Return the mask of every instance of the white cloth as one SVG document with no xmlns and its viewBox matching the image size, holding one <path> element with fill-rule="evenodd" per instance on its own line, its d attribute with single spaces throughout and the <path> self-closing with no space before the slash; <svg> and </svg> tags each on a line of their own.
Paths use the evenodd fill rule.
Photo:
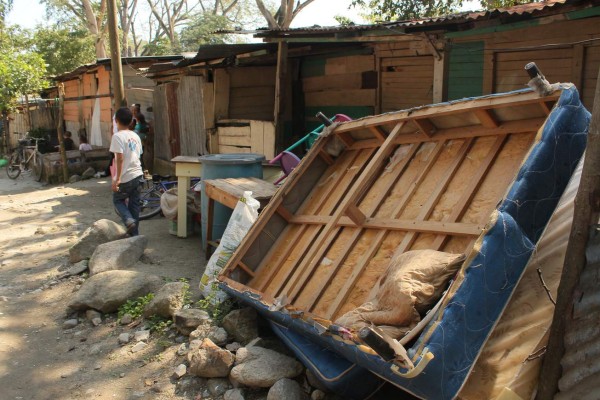
<svg viewBox="0 0 600 400">
<path fill-rule="evenodd" d="M 121 182 L 123 183 L 128 182 L 137 177 L 142 175 L 143 173 L 141 166 L 140 157 L 142 153 L 142 145 L 139 137 L 135 132 L 128 130 L 120 130 L 112 138 L 110 148 L 110 152 L 123 154 L 123 164 L 121 174 Z"/>
<path fill-rule="evenodd" d="M 87 143 L 81 143 L 79 146 L 79 150 L 82 151 L 89 151 L 93 150 L 93 148 L 91 144 Z"/>
</svg>

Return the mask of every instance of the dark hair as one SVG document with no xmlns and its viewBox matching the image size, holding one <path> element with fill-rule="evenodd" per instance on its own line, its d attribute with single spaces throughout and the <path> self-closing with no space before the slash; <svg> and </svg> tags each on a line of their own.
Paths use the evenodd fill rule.
<svg viewBox="0 0 600 400">
<path fill-rule="evenodd" d="M 115 116 L 115 120 L 122 125 L 127 126 L 129 126 L 133 118 L 133 115 L 130 109 L 126 107 L 121 107 L 116 111 Z"/>
<path fill-rule="evenodd" d="M 86 135 L 82 133 L 78 134 L 80 143 L 88 143 Z"/>
<path fill-rule="evenodd" d="M 139 113 L 136 118 L 137 118 L 137 122 L 142 124 L 146 124 L 145 116 L 143 114 Z"/>
<path fill-rule="evenodd" d="M 72 135 L 73 134 L 69 131 L 65 131 L 64 136 L 67 137 L 71 137 Z"/>
</svg>

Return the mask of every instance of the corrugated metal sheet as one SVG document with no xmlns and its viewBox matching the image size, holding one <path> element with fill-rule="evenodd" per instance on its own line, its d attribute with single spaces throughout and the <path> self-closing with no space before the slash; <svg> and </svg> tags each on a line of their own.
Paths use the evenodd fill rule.
<svg viewBox="0 0 600 400">
<path fill-rule="evenodd" d="M 404 28 L 425 27 L 478 21 L 504 18 L 513 16 L 534 17 L 561 11 L 565 7 L 589 3 L 593 5 L 594 1 L 569 0 L 551 0 L 545 1 L 522 4 L 507 8 L 501 8 L 485 11 L 469 11 L 434 17 L 390 22 L 386 23 L 363 25 L 334 26 L 322 27 L 317 25 L 310 27 L 305 27 L 282 30 L 258 30 L 255 37 L 266 37 L 289 36 L 308 34 L 329 34 L 375 30 L 379 30 L 383 28 L 391 28 L 400 29 Z M 224 33 L 236 33 L 234 32 L 221 32 Z"/>
<path fill-rule="evenodd" d="M 108 57 L 103 59 L 98 59 L 95 63 L 85 64 L 69 72 L 53 77 L 52 80 L 59 82 L 69 80 L 89 71 L 104 65 L 110 65 L 111 61 Z M 181 55 L 170 55 L 168 56 L 158 56 L 136 57 L 122 57 L 121 60 L 123 65 L 128 65 L 139 63 L 148 63 L 150 62 L 154 63 L 158 62 L 175 61 L 185 58 Z"/>
<path fill-rule="evenodd" d="M 600 331 L 599 327 L 600 317 L 600 229 L 596 229 L 591 236 L 586 253 L 587 263 L 582 273 L 576 292 L 576 300 L 574 304 L 572 317 L 566 331 L 565 340 L 565 353 L 561 362 L 563 370 L 563 375 L 559 381 L 559 393 L 555 396 L 555 400 L 578 399 L 598 399 L 600 395 Z"/>
</svg>

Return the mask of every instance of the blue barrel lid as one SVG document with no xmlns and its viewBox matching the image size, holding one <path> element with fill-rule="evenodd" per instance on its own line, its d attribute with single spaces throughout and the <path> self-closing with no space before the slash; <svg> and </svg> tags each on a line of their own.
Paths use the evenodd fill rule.
<svg viewBox="0 0 600 400">
<path fill-rule="evenodd" d="M 227 153 L 225 154 L 210 154 L 198 157 L 202 164 L 217 164 L 228 165 L 251 164 L 260 163 L 266 159 L 265 155 L 254 153 Z"/>
</svg>

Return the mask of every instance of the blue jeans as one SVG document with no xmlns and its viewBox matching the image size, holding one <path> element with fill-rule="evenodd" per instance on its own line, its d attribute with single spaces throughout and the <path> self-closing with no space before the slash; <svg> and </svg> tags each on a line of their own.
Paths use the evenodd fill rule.
<svg viewBox="0 0 600 400">
<path fill-rule="evenodd" d="M 139 224 L 141 181 L 142 175 L 124 183 L 120 183 L 118 192 L 113 192 L 113 203 L 125 226 L 135 223 L 135 228 L 130 232 L 131 236 L 137 236 L 139 233 L 138 229 Z"/>
</svg>

